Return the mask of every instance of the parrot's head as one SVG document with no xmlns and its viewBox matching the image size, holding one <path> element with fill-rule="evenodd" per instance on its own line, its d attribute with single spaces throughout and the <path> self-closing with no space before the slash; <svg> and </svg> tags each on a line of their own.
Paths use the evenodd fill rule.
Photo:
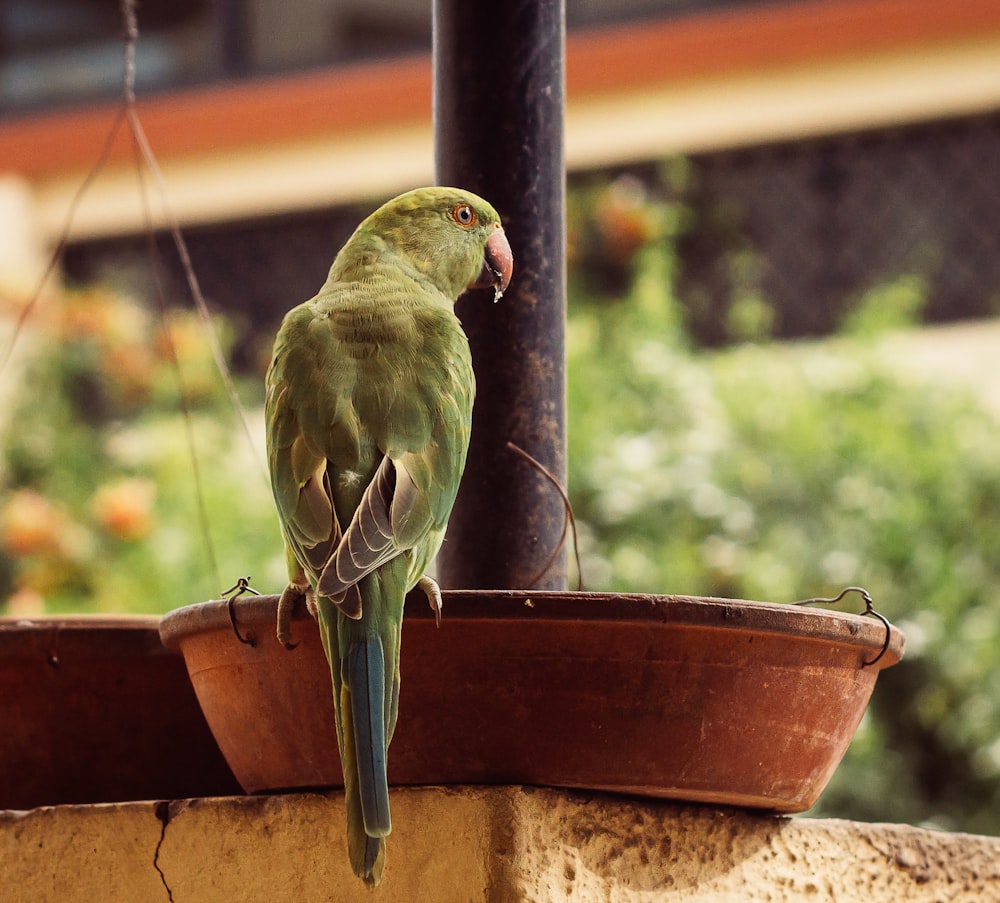
<svg viewBox="0 0 1000 903">
<path fill-rule="evenodd" d="M 359 232 L 369 226 L 388 241 L 422 272 L 426 273 L 448 297 L 454 299 L 470 287 L 494 287 L 494 300 L 499 300 L 511 280 L 513 261 L 512 252 L 497 212 L 486 200 L 466 190 L 447 187 L 428 187 L 412 190 L 389 201 L 371 215 L 359 228 Z"/>
</svg>

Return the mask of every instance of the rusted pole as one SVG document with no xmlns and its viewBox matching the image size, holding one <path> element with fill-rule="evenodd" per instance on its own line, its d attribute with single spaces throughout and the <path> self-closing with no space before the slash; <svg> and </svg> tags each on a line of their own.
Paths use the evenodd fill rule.
<svg viewBox="0 0 1000 903">
<path fill-rule="evenodd" d="M 511 441 L 542 463 L 564 485 L 566 480 L 565 369 L 565 178 L 563 142 L 565 17 L 564 0 L 524 0 L 487 4 L 458 0 L 434 0 L 434 117 L 437 181 L 470 189 L 491 201 L 501 213 L 514 255 L 514 278 L 506 295 L 496 307 L 482 293 L 471 293 L 457 308 L 470 339 L 478 386 L 469 461 L 438 565 L 442 585 L 454 588 L 566 588 L 565 549 L 544 572 L 563 535 L 564 508 L 558 493 L 545 477 L 506 445 Z"/>
</svg>

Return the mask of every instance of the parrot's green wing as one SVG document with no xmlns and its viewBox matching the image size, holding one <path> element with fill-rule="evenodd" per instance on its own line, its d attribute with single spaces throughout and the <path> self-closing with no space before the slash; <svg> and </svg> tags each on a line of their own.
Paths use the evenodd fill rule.
<svg viewBox="0 0 1000 903">
<path fill-rule="evenodd" d="M 421 578 L 441 544 L 461 478 L 470 437 L 474 382 L 468 343 L 453 309 L 454 298 L 472 284 L 496 284 L 497 297 L 506 288 L 512 265 L 510 250 L 494 209 L 479 198 L 457 189 L 420 189 L 393 200 L 363 222 L 336 259 L 318 296 L 288 313 L 279 332 L 266 381 L 267 452 L 273 492 L 290 560 L 290 584 L 284 595 L 305 595 L 316 617 L 331 670 L 347 802 L 349 852 L 354 871 L 370 883 L 379 882 L 384 862 L 384 839 L 391 829 L 385 756 L 396 722 L 399 688 L 399 649 L 404 596 Z"/>
</svg>

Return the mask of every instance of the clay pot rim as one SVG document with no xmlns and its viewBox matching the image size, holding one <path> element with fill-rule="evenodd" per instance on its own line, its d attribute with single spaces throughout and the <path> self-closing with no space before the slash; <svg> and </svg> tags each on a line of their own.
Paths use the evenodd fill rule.
<svg viewBox="0 0 1000 903">
<path fill-rule="evenodd" d="M 153 614 L 129 614 L 81 613 L 70 615 L 41 615 L 24 617 L 10 616 L 0 616 L 0 635 L 15 632 L 48 631 L 53 629 L 76 630 L 115 629 L 143 629 L 156 628 L 160 621 L 160 616 Z"/>
<path fill-rule="evenodd" d="M 159 616 L 153 615 L 105 614 L 55 615 L 0 618 L 0 656 L 13 660 L 22 657 L 32 658 L 39 653 L 54 658 L 62 658 L 64 654 L 72 653 L 75 658 L 118 658 L 122 656 L 169 655 L 174 653 L 164 648 L 158 637 Z"/>
<path fill-rule="evenodd" d="M 8 650 L 21 648 L 26 642 L 39 642 L 59 636 L 70 642 L 96 642 L 97 638 L 134 637 L 157 631 L 160 619 L 157 615 L 101 614 L 48 615 L 25 617 L 0 617 L 0 655 Z"/>
<path fill-rule="evenodd" d="M 449 620 L 518 620 L 528 622 L 589 621 L 611 625 L 628 623 L 655 626 L 677 625 L 683 627 L 784 635 L 821 642 L 835 642 L 871 651 L 870 660 L 882 649 L 886 639 L 885 626 L 875 618 L 823 609 L 737 599 L 656 594 L 512 590 L 444 590 L 442 630 Z M 160 621 L 160 639 L 168 648 L 179 651 L 183 640 L 195 633 L 224 627 L 231 630 L 229 606 L 223 599 L 191 604 L 167 613 Z M 233 614 L 239 627 L 273 632 L 278 595 L 241 596 L 233 604 Z M 887 648 L 876 664 L 880 670 L 900 662 L 906 642 L 901 631 L 892 625 Z M 431 620 L 434 615 L 419 591 L 406 603 L 405 620 Z M 310 616 L 300 607 L 293 620 L 306 620 Z"/>
</svg>

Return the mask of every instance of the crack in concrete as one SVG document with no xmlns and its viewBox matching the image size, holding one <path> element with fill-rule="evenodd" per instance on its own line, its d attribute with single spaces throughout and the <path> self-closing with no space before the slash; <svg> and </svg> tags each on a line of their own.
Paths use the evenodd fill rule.
<svg viewBox="0 0 1000 903">
<path fill-rule="evenodd" d="M 167 893 L 168 903 L 174 903 L 173 893 L 168 883 L 164 872 L 159 863 L 159 858 L 168 825 L 176 813 L 176 801 L 168 801 L 164 800 L 158 802 L 155 807 L 155 815 L 161 823 L 161 829 L 160 836 L 154 851 L 153 864 Z"/>
</svg>

